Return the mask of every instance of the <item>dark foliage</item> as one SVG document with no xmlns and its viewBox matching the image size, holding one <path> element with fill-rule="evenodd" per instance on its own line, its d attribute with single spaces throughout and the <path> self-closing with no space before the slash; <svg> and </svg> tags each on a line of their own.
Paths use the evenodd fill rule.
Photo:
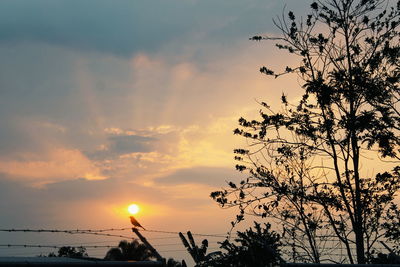
<svg viewBox="0 0 400 267">
<path fill-rule="evenodd" d="M 145 261 L 154 260 L 154 256 L 150 250 L 144 244 L 140 243 L 136 240 L 132 240 L 131 243 L 125 240 L 121 240 L 117 248 L 111 248 L 107 253 L 104 259 L 106 260 L 119 261 L 135 260 L 136 261 Z"/>
<path fill-rule="evenodd" d="M 81 258 L 88 257 L 88 255 L 86 251 L 86 248 L 81 246 L 82 247 L 74 247 L 68 246 L 64 246 L 60 248 L 59 249 L 57 254 L 53 253 L 49 253 L 48 257 L 60 257 L 77 258 Z"/>
<path fill-rule="evenodd" d="M 177 261 L 172 258 L 169 258 L 166 262 L 166 267 L 186 267 L 186 264 L 182 264 L 182 263 Z"/>
<path fill-rule="evenodd" d="M 292 261 L 317 262 L 328 260 L 338 262 L 361 263 L 370 262 L 375 256 L 375 247 L 378 241 L 385 238 L 395 240 L 399 236 L 400 214 L 394 200 L 400 186 L 400 168 L 383 160 L 399 161 L 399 144 L 400 114 L 397 108 L 400 100 L 400 34 L 398 30 L 400 23 L 400 1 L 372 0 L 321 0 L 312 2 L 310 13 L 302 20 L 298 21 L 293 11 L 276 19 L 275 24 L 282 32 L 281 37 L 255 36 L 253 40 L 278 40 L 277 47 L 286 51 L 299 59 L 299 65 L 292 67 L 287 67 L 280 73 L 263 66 L 259 69 L 261 73 L 277 78 L 286 74 L 296 74 L 302 82 L 303 95 L 297 103 L 291 104 L 286 95 L 281 97 L 282 107 L 277 113 L 265 102 L 260 103 L 262 107 L 259 120 L 239 118 L 239 128 L 234 130 L 234 134 L 242 136 L 251 144 L 248 149 L 236 149 L 237 170 L 250 175 L 238 184 L 230 182 L 225 190 L 213 192 L 210 196 L 223 207 L 236 207 L 240 210 L 232 226 L 244 219 L 246 213 L 272 219 L 282 227 L 282 242 L 293 247 L 290 256 Z M 371 157 L 382 160 L 380 173 L 374 176 L 362 160 Z M 337 242 L 346 249 L 347 257 L 332 259 L 329 251 Z M 356 245 L 355 253 L 351 248 L 352 244 Z"/>
<path fill-rule="evenodd" d="M 197 265 L 200 266 L 226 266 L 239 267 L 262 266 L 266 266 L 279 263 L 280 255 L 279 247 L 281 244 L 279 235 L 270 229 L 271 225 L 266 223 L 263 227 L 259 224 L 255 222 L 255 226 L 243 232 L 237 232 L 237 239 L 236 237 L 232 243 L 228 238 L 220 244 L 220 248 L 224 251 L 213 253 L 208 255 L 208 260 Z"/>
</svg>

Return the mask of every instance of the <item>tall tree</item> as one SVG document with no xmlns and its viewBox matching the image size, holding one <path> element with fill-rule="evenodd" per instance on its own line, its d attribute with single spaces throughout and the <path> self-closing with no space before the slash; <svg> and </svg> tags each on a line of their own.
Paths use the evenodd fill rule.
<svg viewBox="0 0 400 267">
<path fill-rule="evenodd" d="M 279 37 L 253 36 L 253 40 L 278 40 L 277 47 L 299 58 L 299 65 L 286 67 L 284 71 L 277 73 L 266 67 L 261 67 L 259 72 L 277 78 L 286 74 L 297 74 L 304 90 L 301 100 L 294 104 L 289 103 L 286 96 L 282 96 L 282 109 L 275 112 L 263 101 L 259 120 L 239 119 L 240 127 L 233 132 L 244 137 L 252 144 L 248 148 L 234 150 L 240 163 L 236 166 L 239 171 L 248 171 L 249 177 L 237 185 L 231 181 L 225 190 L 214 192 L 210 195 L 223 207 L 238 207 L 240 212 L 235 222 L 241 221 L 246 213 L 272 218 L 280 223 L 284 235 L 292 240 L 293 258 L 307 261 L 320 262 L 328 252 L 327 243 L 336 241 L 345 248 L 347 254 L 346 261 L 364 263 L 371 257 L 378 240 L 385 237 L 385 229 L 391 229 L 387 222 L 398 220 L 397 206 L 393 201 L 400 184 L 400 167 L 396 167 L 390 172 L 383 160 L 398 161 L 400 140 L 398 135 L 400 127 L 400 114 L 398 110 L 400 70 L 399 58 L 400 54 L 399 37 L 400 1 L 380 0 L 318 0 L 311 3 L 311 12 L 302 20 L 298 21 L 292 11 L 273 21 L 283 34 Z M 370 157 L 373 153 L 377 159 L 382 159 L 382 172 L 373 177 L 361 165 L 363 157 Z"/>
</svg>

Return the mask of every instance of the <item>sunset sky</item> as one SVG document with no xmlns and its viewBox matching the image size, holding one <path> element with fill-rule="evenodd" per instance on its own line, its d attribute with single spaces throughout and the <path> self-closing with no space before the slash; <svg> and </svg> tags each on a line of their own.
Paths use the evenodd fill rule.
<svg viewBox="0 0 400 267">
<path fill-rule="evenodd" d="M 299 83 L 296 78 L 275 80 L 258 73 L 259 66 L 266 65 L 278 69 L 297 61 L 275 48 L 273 43 L 248 41 L 255 34 L 277 34 L 271 18 L 282 14 L 283 7 L 304 16 L 310 1 L 287 0 L 8 0 L 1 0 L 0 6 L 0 228 L 41 228 L 64 229 L 117 228 L 130 226 L 127 210 L 128 204 L 137 203 L 142 209 L 136 218 L 148 229 L 171 231 L 192 231 L 198 233 L 226 233 L 236 211 L 220 209 L 209 197 L 209 193 L 224 186 L 228 180 L 241 178 L 235 170 L 232 149 L 246 145 L 243 139 L 232 135 L 240 116 L 253 116 L 259 111 L 258 100 L 277 104 L 283 91 L 293 99 L 297 98 Z M 91 237 L 52 236 L 7 234 L 1 233 L 0 243 L 65 244 L 92 242 Z M 0 255 L 21 255 L 12 250 L 0 249 Z M 159 251 L 178 250 L 183 246 L 158 247 Z M 178 252 L 163 252 L 163 256 L 179 257 Z M 164 235 L 147 233 L 150 241 Z M 171 243 L 180 244 L 178 238 Z"/>
</svg>

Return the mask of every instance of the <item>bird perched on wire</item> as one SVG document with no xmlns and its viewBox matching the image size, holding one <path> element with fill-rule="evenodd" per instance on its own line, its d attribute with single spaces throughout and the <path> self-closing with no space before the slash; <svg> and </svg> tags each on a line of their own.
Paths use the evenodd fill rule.
<svg viewBox="0 0 400 267">
<path fill-rule="evenodd" d="M 133 226 L 143 228 L 141 229 L 146 230 L 143 226 L 141 226 L 139 222 L 132 216 L 130 216 L 130 219 Z"/>
</svg>

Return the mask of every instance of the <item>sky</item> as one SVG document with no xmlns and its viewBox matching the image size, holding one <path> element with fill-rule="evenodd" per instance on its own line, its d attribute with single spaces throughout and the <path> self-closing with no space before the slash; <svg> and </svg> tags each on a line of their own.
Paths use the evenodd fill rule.
<svg viewBox="0 0 400 267">
<path fill-rule="evenodd" d="M 104 0 L 1 0 L 0 8 L 0 228 L 92 229 L 130 227 L 126 207 L 135 202 L 142 208 L 137 218 L 146 229 L 203 233 L 227 233 L 236 210 L 223 210 L 209 198 L 210 193 L 225 186 L 227 181 L 239 179 L 243 176 L 235 171 L 233 148 L 246 146 L 243 139 L 232 135 L 240 116 L 255 116 L 260 108 L 256 101 L 266 101 L 276 105 L 283 91 L 294 99 L 298 97 L 299 81 L 294 78 L 274 80 L 259 73 L 259 67 L 265 65 L 278 69 L 297 61 L 273 47 L 273 43 L 249 41 L 249 37 L 259 34 L 279 34 L 272 22 L 273 17 L 281 15 L 284 8 L 305 14 L 309 1 L 287 0 Z M 94 242 L 90 237 L 14 234 L 2 233 L 0 240 L 8 244 L 24 242 L 62 244 Z M 179 239 L 170 235 L 173 244 L 158 248 L 166 257 L 185 258 Z M 151 242 L 157 243 L 163 235 L 145 231 Z M 21 255 L 21 251 L 0 249 L 0 255 Z M 103 251 L 88 253 L 94 256 L 102 256 Z M 112 242 L 116 244 L 120 238 L 114 238 Z M 107 242 L 104 237 L 99 242 Z"/>
</svg>

